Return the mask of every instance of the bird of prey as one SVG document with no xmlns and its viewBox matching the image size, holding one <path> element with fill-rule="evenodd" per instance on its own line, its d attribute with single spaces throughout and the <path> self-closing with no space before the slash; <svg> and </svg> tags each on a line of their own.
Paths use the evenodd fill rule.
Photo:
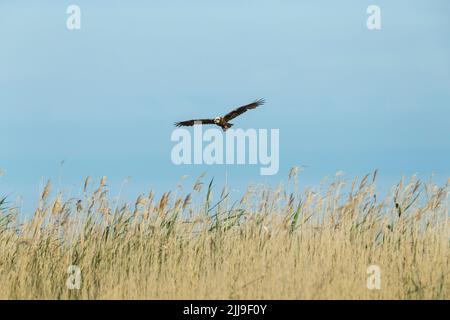
<svg viewBox="0 0 450 320">
<path fill-rule="evenodd" d="M 184 126 L 192 126 L 195 124 L 214 124 L 221 127 L 223 131 L 225 131 L 233 126 L 233 124 L 228 122 L 242 114 L 248 110 L 253 109 L 265 103 L 265 99 L 259 99 L 250 104 L 239 107 L 235 109 L 223 116 L 218 116 L 212 119 L 197 119 L 179 122 L 175 123 L 175 126 L 179 127 Z"/>
</svg>

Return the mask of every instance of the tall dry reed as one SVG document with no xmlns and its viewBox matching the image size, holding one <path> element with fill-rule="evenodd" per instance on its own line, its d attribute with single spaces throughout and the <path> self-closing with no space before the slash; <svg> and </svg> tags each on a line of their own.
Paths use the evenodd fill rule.
<svg viewBox="0 0 450 320">
<path fill-rule="evenodd" d="M 392 189 L 391 193 L 381 198 L 377 193 L 374 174 L 355 180 L 348 187 L 338 176 L 331 184 L 299 193 L 295 168 L 289 175 L 290 181 L 288 189 L 251 186 L 239 201 L 231 202 L 227 188 L 217 193 L 212 182 L 205 186 L 200 178 L 190 192 L 183 194 L 168 192 L 156 200 L 153 193 L 139 196 L 134 203 L 119 205 L 111 203 L 105 177 L 96 187 L 86 178 L 82 197 L 75 199 L 65 199 L 63 194 L 52 194 L 50 181 L 40 195 L 39 204 L 31 219 L 18 224 L 17 211 L 12 204 L 6 208 L 5 201 L 0 204 L 0 298 L 5 299 L 238 299 L 386 299 L 450 299 L 450 234 L 448 194 L 450 182 L 443 186 L 417 181 L 413 176 L 408 182 L 402 181 Z M 80 290 L 67 288 L 68 268 L 71 264 L 81 269 Z M 381 288 L 372 290 L 367 289 L 368 269 L 371 265 L 379 266 Z M 203 195 L 203 200 L 198 202 L 199 195 Z"/>
</svg>

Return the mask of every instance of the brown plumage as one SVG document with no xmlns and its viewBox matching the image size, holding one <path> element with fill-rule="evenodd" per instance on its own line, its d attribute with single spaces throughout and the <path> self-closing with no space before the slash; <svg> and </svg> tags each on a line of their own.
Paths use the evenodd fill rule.
<svg viewBox="0 0 450 320">
<path fill-rule="evenodd" d="M 233 124 L 228 122 L 231 120 L 246 112 L 248 110 L 254 109 L 259 106 L 265 103 L 265 99 L 259 99 L 250 104 L 239 107 L 233 110 L 222 117 L 218 117 L 211 119 L 196 119 L 185 121 L 175 123 L 175 126 L 179 127 L 184 126 L 192 126 L 195 124 L 215 124 L 220 127 L 225 131 L 233 126 Z"/>
</svg>

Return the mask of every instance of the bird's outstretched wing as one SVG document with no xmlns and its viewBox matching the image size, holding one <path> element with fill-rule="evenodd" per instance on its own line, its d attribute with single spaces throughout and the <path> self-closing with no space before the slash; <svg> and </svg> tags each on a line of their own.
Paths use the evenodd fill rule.
<svg viewBox="0 0 450 320">
<path fill-rule="evenodd" d="M 214 124 L 214 120 L 212 119 L 193 119 L 195 120 L 191 120 L 179 122 L 174 123 L 176 124 L 174 125 L 178 127 L 185 126 L 192 126 L 197 123 L 200 124 Z"/>
<path fill-rule="evenodd" d="M 225 121 L 228 121 L 235 118 L 248 110 L 253 109 L 265 103 L 265 100 L 263 99 L 259 99 L 250 104 L 246 105 L 240 107 L 235 109 L 227 114 L 223 117 Z"/>
</svg>

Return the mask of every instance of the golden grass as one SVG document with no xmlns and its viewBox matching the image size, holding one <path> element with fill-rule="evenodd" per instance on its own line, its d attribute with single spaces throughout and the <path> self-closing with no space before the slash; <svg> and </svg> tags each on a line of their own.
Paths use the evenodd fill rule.
<svg viewBox="0 0 450 320">
<path fill-rule="evenodd" d="M 424 184 L 412 178 L 408 183 L 400 182 L 389 195 L 380 199 L 376 192 L 375 174 L 353 182 L 350 191 L 343 192 L 344 181 L 337 177 L 330 185 L 297 193 L 296 172 L 292 170 L 287 190 L 259 186 L 251 188 L 235 204 L 228 198 L 226 189 L 214 198 L 212 183 L 207 188 L 198 180 L 191 193 L 179 195 L 181 191 L 165 194 L 156 202 L 152 192 L 147 196 L 139 196 L 134 204 L 116 207 L 110 202 L 105 178 L 93 191 L 87 178 L 81 199 L 64 200 L 62 194 L 56 194 L 52 201 L 50 184 L 43 190 L 35 215 L 24 223 L 18 224 L 15 209 L 0 209 L 0 299 L 295 299 L 450 299 L 450 260 L 448 191 L 450 183 L 440 187 L 432 183 Z M 367 267 L 377 264 L 381 271 L 381 289 L 367 289 Z M 69 290 L 66 285 L 69 265 L 81 267 L 81 289 Z M 206 193 L 202 202 L 194 200 L 202 195 L 202 186 Z"/>
</svg>

